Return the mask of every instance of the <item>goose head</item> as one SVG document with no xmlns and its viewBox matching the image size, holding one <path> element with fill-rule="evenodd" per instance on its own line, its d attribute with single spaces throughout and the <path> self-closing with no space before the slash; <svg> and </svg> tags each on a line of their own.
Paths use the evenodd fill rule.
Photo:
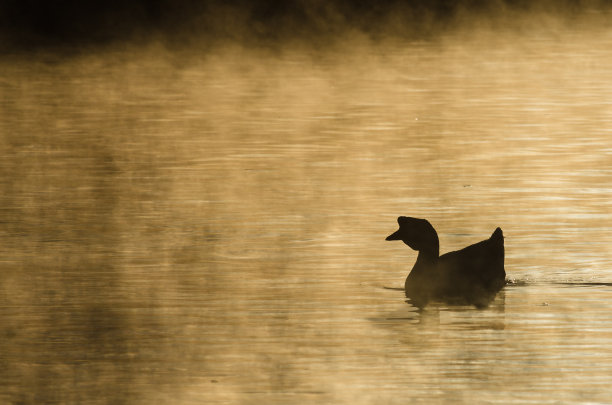
<svg viewBox="0 0 612 405">
<path fill-rule="evenodd" d="M 399 229 L 395 232 L 386 238 L 387 241 L 400 240 L 414 250 L 421 252 L 433 254 L 437 257 L 439 253 L 439 242 L 437 233 L 431 224 L 427 220 L 423 219 L 401 216 L 398 219 Z"/>
</svg>

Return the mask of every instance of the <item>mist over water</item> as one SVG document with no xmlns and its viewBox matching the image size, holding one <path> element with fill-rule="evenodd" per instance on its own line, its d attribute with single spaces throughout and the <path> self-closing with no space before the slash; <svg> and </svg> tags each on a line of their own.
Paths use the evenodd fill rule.
<svg viewBox="0 0 612 405">
<path fill-rule="evenodd" d="M 612 111 L 608 83 L 612 83 L 611 32 L 605 11 L 591 12 L 586 5 L 574 20 L 544 12 L 498 27 L 489 19 L 452 12 L 453 27 L 431 31 L 432 35 L 389 35 L 364 29 L 344 30 L 337 36 L 274 38 L 255 41 L 201 38 L 177 47 L 167 36 L 142 42 L 93 40 L 69 53 L 50 45 L 26 53 L 15 48 L 0 61 L 0 331 L 4 343 L 0 351 L 0 402 L 12 404 L 117 403 L 135 404 L 334 403 L 604 403 L 610 399 L 609 375 L 612 371 L 611 234 Z M 484 239 L 499 225 L 505 234 L 507 276 L 520 282 L 506 287 L 488 309 L 434 305 L 421 313 L 404 300 L 403 292 L 382 287 L 401 287 L 417 256 L 408 247 L 384 242 L 399 215 L 427 218 L 438 230 L 442 254 Z"/>
</svg>

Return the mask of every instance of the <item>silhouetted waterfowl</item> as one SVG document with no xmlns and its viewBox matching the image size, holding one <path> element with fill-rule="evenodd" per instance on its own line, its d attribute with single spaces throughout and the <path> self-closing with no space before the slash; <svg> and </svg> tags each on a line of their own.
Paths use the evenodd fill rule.
<svg viewBox="0 0 612 405">
<path fill-rule="evenodd" d="M 415 306 L 424 307 L 431 300 L 440 300 L 448 303 L 471 304 L 480 307 L 488 305 L 505 283 L 504 256 L 504 243 L 502 230 L 498 228 L 494 231 L 490 238 L 469 246 L 463 249 L 439 256 L 439 243 L 438 236 L 434 228 L 427 220 L 402 216 L 398 218 L 399 230 L 387 237 L 386 240 L 401 240 L 407 245 L 419 253 L 415 264 L 405 281 L 405 294 Z"/>
</svg>

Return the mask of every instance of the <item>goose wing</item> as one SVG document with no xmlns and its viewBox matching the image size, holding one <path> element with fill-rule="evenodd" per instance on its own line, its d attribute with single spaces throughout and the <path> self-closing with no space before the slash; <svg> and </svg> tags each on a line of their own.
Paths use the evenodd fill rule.
<svg viewBox="0 0 612 405">
<path fill-rule="evenodd" d="M 444 278 L 445 283 L 451 288 L 456 288 L 463 285 L 467 288 L 476 286 L 480 286 L 487 290 L 497 290 L 501 288 L 505 281 L 503 235 L 501 229 L 497 228 L 493 235 L 488 239 L 469 246 L 461 250 L 450 252 L 440 256 L 438 263 L 438 269 L 440 276 Z"/>
</svg>

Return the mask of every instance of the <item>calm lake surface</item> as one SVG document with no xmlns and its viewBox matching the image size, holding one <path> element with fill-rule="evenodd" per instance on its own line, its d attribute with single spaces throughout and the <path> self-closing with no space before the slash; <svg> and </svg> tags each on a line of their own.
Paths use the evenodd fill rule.
<svg viewBox="0 0 612 405">
<path fill-rule="evenodd" d="M 348 42 L 331 51 L 313 53 L 295 46 L 276 52 L 231 46 L 177 54 L 157 46 L 99 52 L 70 57 L 5 57 L 0 64 L 0 358 L 0 404 L 203 404 L 610 403 L 612 392 L 612 29 L 593 28 L 522 34 L 465 34 L 421 42 Z M 404 244 L 384 242 L 396 228 L 398 215 L 427 218 L 438 230 L 442 253 L 486 239 L 498 225 L 505 231 L 507 277 L 513 280 L 487 309 L 434 305 L 421 312 L 406 302 L 401 287 L 417 256 Z"/>
</svg>

